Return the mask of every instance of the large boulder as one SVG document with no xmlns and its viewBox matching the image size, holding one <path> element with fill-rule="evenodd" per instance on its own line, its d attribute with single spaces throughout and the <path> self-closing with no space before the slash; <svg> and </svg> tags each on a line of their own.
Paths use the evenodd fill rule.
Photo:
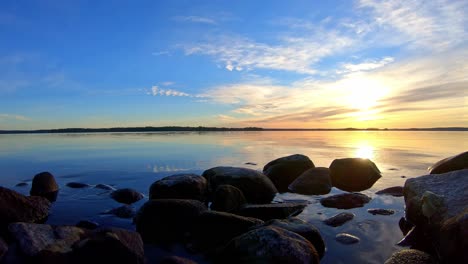
<svg viewBox="0 0 468 264">
<path fill-rule="evenodd" d="M 42 172 L 34 176 L 30 192 L 30 195 L 35 196 L 41 196 L 46 198 L 50 201 L 55 201 L 59 190 L 59 186 L 58 186 L 54 177 L 50 172 Z"/>
<path fill-rule="evenodd" d="M 282 203 L 260 204 L 248 204 L 243 206 L 237 213 L 237 214 L 248 217 L 252 217 L 260 219 L 266 221 L 274 219 L 283 219 L 287 218 L 291 216 L 295 216 L 301 213 L 307 205 L 306 203 L 286 202 L 288 203 Z"/>
<path fill-rule="evenodd" d="M 263 224 L 263 221 L 255 218 L 245 217 L 225 212 L 207 211 L 201 214 L 196 220 L 193 226 L 192 234 L 193 248 L 202 251 L 208 251 L 216 249 L 230 241 L 231 239 L 244 233 L 254 226 Z"/>
<path fill-rule="evenodd" d="M 468 262 L 468 233 L 468 191 L 468 169 L 464 169 L 441 174 L 432 174 L 415 178 L 409 179 L 405 182 L 404 190 L 404 194 L 406 209 L 406 218 L 420 230 L 431 240 L 436 250 L 438 251 L 443 262 L 448 263 Z"/>
<path fill-rule="evenodd" d="M 281 192 L 288 192 L 288 186 L 298 177 L 304 172 L 309 169 L 315 167 L 314 164 L 307 156 L 299 154 L 289 155 L 291 156 L 282 157 L 272 161 L 265 165 L 263 170 L 264 174 L 270 178 L 280 193 Z"/>
<path fill-rule="evenodd" d="M 467 151 L 454 156 L 443 159 L 434 164 L 430 169 L 430 174 L 439 174 L 457 170 L 467 169 L 468 167 L 468 151 Z"/>
<path fill-rule="evenodd" d="M 336 159 L 331 163 L 330 168 L 330 176 L 333 186 L 345 191 L 352 192 L 356 192 L 365 190 L 370 188 L 381 176 L 381 172 L 377 167 L 372 161 L 368 159 L 358 158 L 345 158 L 343 159 Z"/>
<path fill-rule="evenodd" d="M 114 191 L 110 194 L 111 198 L 120 203 L 127 204 L 131 204 L 136 202 L 144 198 L 143 194 L 133 189 L 129 188 L 122 188 L 124 189 L 119 189 Z"/>
<path fill-rule="evenodd" d="M 212 202 L 210 207 L 212 210 L 228 212 L 232 212 L 236 211 L 247 202 L 245 197 L 242 191 L 238 188 L 231 185 L 219 185 L 216 189 L 213 195 Z"/>
<path fill-rule="evenodd" d="M 212 193 L 216 190 L 218 186 L 228 184 L 236 187 L 240 189 L 249 203 L 270 203 L 278 191 L 270 179 L 260 172 L 251 169 L 234 167 L 214 167 L 203 172 L 202 176 L 207 179 L 209 192 Z"/>
<path fill-rule="evenodd" d="M 153 183 L 150 188 L 149 193 L 149 199 L 193 199 L 195 200 L 206 201 L 207 182 L 205 178 L 195 174 L 177 174 L 179 175 L 174 175 L 163 178 Z"/>
<path fill-rule="evenodd" d="M 340 209 L 349 209 L 353 208 L 362 207 L 372 199 L 368 196 L 364 194 L 358 193 L 342 193 L 344 194 L 339 194 L 331 196 L 326 197 L 321 199 L 320 202 L 324 207 L 328 207 Z"/>
<path fill-rule="evenodd" d="M 331 185 L 330 173 L 329 169 L 324 167 L 315 167 L 317 168 L 312 168 L 305 171 L 288 186 L 289 190 L 296 193 L 308 195 L 320 195 L 327 194 L 331 191 L 332 183 Z"/>
<path fill-rule="evenodd" d="M 400 251 L 399 251 L 392 254 L 391 257 L 383 264 L 436 264 L 437 262 L 432 256 L 422 251 L 417 250 L 413 249 L 405 249 Z"/>
<path fill-rule="evenodd" d="M 170 199 L 157 199 L 146 202 L 139 210 L 135 218 L 136 229 L 140 234 L 145 242 L 146 243 L 169 243 L 185 241 L 193 224 L 200 214 L 207 210 L 206 206 L 198 200 Z"/>
<path fill-rule="evenodd" d="M 318 254 L 321 259 L 325 253 L 325 243 L 318 229 L 314 226 L 298 218 L 294 217 L 290 217 L 290 218 L 282 220 L 278 219 L 271 220 L 265 223 L 265 226 L 273 226 L 281 228 L 298 234 L 302 236 L 312 243 Z"/>
<path fill-rule="evenodd" d="M 38 222 L 42 221 L 46 219 L 48 215 L 50 206 L 50 202 L 46 198 L 38 196 L 33 196 L 27 197 L 14 191 L 10 190 L 6 188 L 0 187 L 0 232 L 5 231 L 8 225 L 9 224 L 15 222 Z"/>
<path fill-rule="evenodd" d="M 279 263 L 298 263 L 310 264 L 319 263 L 319 257 L 317 252 L 313 245 L 305 238 L 293 232 L 277 227 L 268 226 L 252 230 L 231 240 L 221 253 L 217 261 L 219 263 L 270 263 L 274 264 Z"/>
</svg>

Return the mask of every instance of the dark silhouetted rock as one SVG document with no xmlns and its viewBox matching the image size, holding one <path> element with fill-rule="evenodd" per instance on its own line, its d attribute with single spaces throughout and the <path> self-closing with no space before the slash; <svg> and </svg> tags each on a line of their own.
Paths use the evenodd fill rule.
<svg viewBox="0 0 468 264">
<path fill-rule="evenodd" d="M 288 192 L 288 186 L 298 177 L 304 172 L 309 169 L 315 167 L 313 163 L 307 156 L 299 154 L 289 155 L 291 156 L 282 157 L 272 161 L 265 165 L 263 171 L 265 175 L 269 177 L 276 187 L 279 192 Z"/>
<path fill-rule="evenodd" d="M 218 257 L 218 263 L 270 263 L 274 264 L 285 263 L 305 263 L 312 264 L 319 263 L 319 256 L 313 245 L 305 238 L 293 232 L 277 227 L 268 226 L 252 230 L 231 240 Z"/>
<path fill-rule="evenodd" d="M 189 259 L 177 256 L 168 256 L 170 257 L 165 257 L 158 263 L 163 264 L 196 264 L 198 263 L 194 261 Z"/>
<path fill-rule="evenodd" d="M 389 195 L 397 197 L 399 197 L 403 196 L 403 187 L 401 186 L 394 186 L 396 187 L 392 187 L 386 188 L 382 190 L 376 192 L 376 194 L 381 195 Z"/>
<path fill-rule="evenodd" d="M 26 182 L 21 182 L 15 185 L 17 187 L 23 187 L 28 186 L 28 183 Z"/>
<path fill-rule="evenodd" d="M 135 203 L 136 202 L 144 198 L 143 194 L 142 194 L 137 191 L 133 189 L 127 188 L 123 188 L 125 189 L 119 189 L 111 193 L 111 198 L 120 203 L 129 204 Z"/>
<path fill-rule="evenodd" d="M 0 263 L 2 260 L 3 256 L 7 253 L 8 249 L 8 246 L 6 242 L 0 237 Z"/>
<path fill-rule="evenodd" d="M 129 263 L 141 264 L 145 263 L 143 242 L 139 234 L 133 231 L 116 228 L 99 228 L 92 233 L 89 237 L 77 243 L 73 252 L 73 258 L 75 263 L 99 264 L 106 263 Z"/>
<path fill-rule="evenodd" d="M 46 198 L 38 196 L 33 196 L 27 197 L 14 191 L 10 190 L 6 188 L 0 187 L 0 230 L 6 230 L 8 224 L 15 222 L 38 222 L 43 220 L 47 218 L 49 210 L 51 204 Z"/>
<path fill-rule="evenodd" d="M 461 260 L 468 260 L 468 225 L 468 209 L 467 205 L 468 197 L 468 169 L 463 169 L 441 174 L 432 174 L 415 178 L 409 179 L 405 182 L 404 191 L 406 210 L 406 218 L 427 236 L 427 240 L 431 240 L 443 263 L 456 263 Z"/>
<path fill-rule="evenodd" d="M 100 225 L 97 223 L 92 221 L 86 220 L 81 220 L 74 226 L 87 229 L 92 230 L 93 230 L 99 227 Z"/>
<path fill-rule="evenodd" d="M 342 193 L 344 194 L 340 194 L 331 196 L 324 198 L 321 199 L 320 202 L 323 206 L 328 207 L 340 209 L 349 209 L 358 207 L 362 207 L 372 199 L 366 195 L 359 193 Z"/>
<path fill-rule="evenodd" d="M 342 244 L 354 244 L 359 242 L 361 240 L 357 237 L 346 233 L 340 233 L 335 236 L 335 240 Z"/>
<path fill-rule="evenodd" d="M 258 164 L 256 163 L 251 162 L 247 162 L 244 164 L 249 165 L 255 166 Z"/>
<path fill-rule="evenodd" d="M 431 166 L 430 170 L 430 174 L 437 174 L 446 173 L 452 171 L 460 170 L 464 169 L 468 169 L 468 151 L 467 151 L 451 157 L 449 157 L 439 161 L 432 166 Z"/>
<path fill-rule="evenodd" d="M 373 162 L 368 159 L 356 158 L 347 158 L 343 159 L 336 159 L 331 163 L 330 168 L 330 176 L 333 186 L 345 191 L 351 192 L 362 191 L 368 189 L 381 177 L 381 173 L 377 167 Z"/>
<path fill-rule="evenodd" d="M 97 184 L 95 187 L 95 188 L 105 190 L 111 191 L 115 191 L 116 189 L 112 186 L 105 184 Z"/>
<path fill-rule="evenodd" d="M 325 243 L 318 229 L 314 226 L 296 217 L 292 217 L 287 219 L 282 220 L 278 219 L 271 220 L 265 223 L 265 226 L 275 226 L 298 234 L 302 236 L 312 243 L 318 254 L 321 259 L 325 255 Z"/>
<path fill-rule="evenodd" d="M 135 209 L 131 206 L 128 205 L 124 205 L 104 212 L 101 214 L 111 214 L 116 216 L 120 218 L 131 218 L 135 216 L 136 214 L 136 213 Z"/>
<path fill-rule="evenodd" d="M 325 220 L 324 221 L 325 224 L 331 226 L 335 227 L 340 226 L 349 221 L 353 219 L 355 215 L 351 213 L 345 212 L 343 212 Z"/>
<path fill-rule="evenodd" d="M 406 249 L 393 253 L 391 257 L 384 263 L 386 264 L 435 264 L 437 263 L 433 257 L 425 252 L 413 249 Z"/>
<path fill-rule="evenodd" d="M 187 233 L 191 230 L 193 224 L 201 213 L 207 210 L 206 206 L 198 200 L 166 199 L 157 199 L 146 202 L 139 210 L 135 218 L 136 229 L 140 234 L 146 243 L 169 243 L 183 241 L 186 239 Z"/>
<path fill-rule="evenodd" d="M 54 177 L 51 173 L 47 172 L 42 172 L 34 176 L 30 192 L 30 195 L 35 196 L 39 196 L 47 198 L 50 201 L 55 201 L 59 190 L 59 188 Z"/>
<path fill-rule="evenodd" d="M 213 195 L 211 207 L 212 210 L 220 211 L 231 212 L 237 211 L 240 207 L 246 203 L 246 199 L 244 195 L 241 190 L 231 185 L 219 185 L 215 191 Z"/>
<path fill-rule="evenodd" d="M 206 178 L 198 175 L 192 174 L 177 174 L 179 175 L 174 175 L 163 178 L 157 181 L 152 184 L 149 191 L 149 195 L 150 199 L 190 199 L 204 201 L 206 200 L 207 187 L 207 183 Z"/>
<path fill-rule="evenodd" d="M 372 209 L 368 209 L 367 212 L 373 215 L 391 215 L 395 213 L 395 211 L 391 209 L 386 209 L 374 208 L 370 208 Z"/>
<path fill-rule="evenodd" d="M 309 169 L 304 172 L 289 185 L 288 189 L 293 192 L 301 194 L 310 195 L 315 195 L 328 194 L 331 190 L 332 185 L 329 174 L 329 169 L 322 167 L 318 167 Z"/>
<path fill-rule="evenodd" d="M 270 203 L 278 191 L 270 179 L 260 172 L 251 169 L 232 167 L 215 167 L 203 172 L 203 177 L 207 178 L 209 192 L 212 193 L 221 185 L 232 185 L 240 189 L 249 203 Z"/>
<path fill-rule="evenodd" d="M 306 203 L 292 203 L 288 202 L 286 203 L 259 204 L 248 204 L 243 206 L 237 213 L 238 214 L 244 216 L 257 218 L 266 221 L 274 219 L 283 219 L 300 214 L 307 205 Z"/>
<path fill-rule="evenodd" d="M 414 226 L 414 224 L 413 224 L 408 221 L 407 221 L 405 217 L 401 217 L 399 221 L 399 225 L 400 229 L 401 230 L 403 235 L 406 235 Z"/>
<path fill-rule="evenodd" d="M 247 232 L 252 227 L 263 223 L 263 221 L 255 218 L 246 217 L 224 212 L 210 211 L 206 211 L 199 216 L 193 225 L 192 236 L 193 245 L 194 249 L 201 251 L 207 251 L 216 249 L 222 246 L 228 242 L 233 238 Z"/>
<path fill-rule="evenodd" d="M 88 188 L 92 186 L 90 185 L 85 183 L 75 182 L 70 182 L 66 184 L 67 187 L 72 188 Z"/>
</svg>

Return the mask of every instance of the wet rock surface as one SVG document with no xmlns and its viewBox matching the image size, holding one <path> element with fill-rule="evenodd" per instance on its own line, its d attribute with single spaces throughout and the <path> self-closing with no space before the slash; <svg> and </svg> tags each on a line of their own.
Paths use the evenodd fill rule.
<svg viewBox="0 0 468 264">
<path fill-rule="evenodd" d="M 210 207 L 212 210 L 230 212 L 234 212 L 240 209 L 247 201 L 244 195 L 241 190 L 231 185 L 219 185 L 213 194 L 212 203 Z"/>
<path fill-rule="evenodd" d="M 431 169 L 430 174 L 437 174 L 446 173 L 452 171 L 460 170 L 464 169 L 468 169 L 468 151 L 456 155 L 451 157 L 449 157 L 439 161 L 433 165 L 430 169 Z"/>
<path fill-rule="evenodd" d="M 368 196 L 360 193 L 343 193 L 345 194 L 340 194 L 327 197 L 320 200 L 321 204 L 326 207 L 330 207 L 340 209 L 349 209 L 358 207 L 362 207 L 372 199 Z"/>
<path fill-rule="evenodd" d="M 405 249 L 392 254 L 392 256 L 384 263 L 387 264 L 436 264 L 437 262 L 432 256 L 422 251 L 411 249 Z"/>
<path fill-rule="evenodd" d="M 279 192 L 288 192 L 288 186 L 298 177 L 304 172 L 309 169 L 315 167 L 313 162 L 307 156 L 299 154 L 289 155 L 291 156 L 282 157 L 272 161 L 265 165 L 263 171 L 265 175 L 269 177 L 276 187 Z"/>
<path fill-rule="evenodd" d="M 395 211 L 391 209 L 386 209 L 374 208 L 370 208 L 372 209 L 368 209 L 367 212 L 373 215 L 391 215 L 395 213 Z"/>
<path fill-rule="evenodd" d="M 293 216 L 297 215 L 302 212 L 307 205 L 306 203 L 300 203 L 286 202 L 284 203 L 260 204 L 248 204 L 243 206 L 237 213 L 238 214 L 244 216 L 257 218 L 266 221 L 273 219 L 284 219 Z"/>
<path fill-rule="evenodd" d="M 343 212 L 329 218 L 325 220 L 324 221 L 325 224 L 334 227 L 340 226 L 342 225 L 349 221 L 351 221 L 355 216 L 353 213 Z"/>
<path fill-rule="evenodd" d="M 345 233 L 340 233 L 335 236 L 335 240 L 340 243 L 348 245 L 357 243 L 361 240 L 359 238 L 353 235 Z"/>
<path fill-rule="evenodd" d="M 299 176 L 288 186 L 288 190 L 296 193 L 308 195 L 315 195 L 328 194 L 331 190 L 332 186 L 330 176 L 330 172 L 328 168 L 320 167 L 315 167 L 317 168 L 312 168 L 305 171 Z"/>
<path fill-rule="evenodd" d="M 329 168 L 330 170 L 330 176 L 333 186 L 345 191 L 352 192 L 357 192 L 362 191 L 368 189 L 373 186 L 376 181 L 381 178 L 381 174 L 379 169 L 377 167 L 372 161 L 368 159 L 356 158 L 346 158 L 344 159 L 335 159 L 331 164 Z"/>
<path fill-rule="evenodd" d="M 178 174 L 163 178 L 153 183 L 150 187 L 149 195 L 151 199 L 192 199 L 196 200 L 205 201 L 207 192 L 207 183 L 206 178 L 195 174 Z"/>
<path fill-rule="evenodd" d="M 395 197 L 399 197 L 403 196 L 403 186 L 396 186 L 392 187 L 386 188 L 382 190 L 376 192 L 376 194 L 381 195 L 390 195 Z"/>
<path fill-rule="evenodd" d="M 124 189 L 119 189 L 111 193 L 111 198 L 120 203 L 129 204 L 135 203 L 136 202 L 144 198 L 143 194 L 142 194 L 135 190 L 130 188 L 122 188 Z"/>
</svg>

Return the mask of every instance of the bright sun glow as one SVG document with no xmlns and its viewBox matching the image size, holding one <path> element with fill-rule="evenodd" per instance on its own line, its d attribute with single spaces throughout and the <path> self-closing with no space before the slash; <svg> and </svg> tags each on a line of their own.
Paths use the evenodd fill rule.
<svg viewBox="0 0 468 264">
<path fill-rule="evenodd" d="M 341 85 L 347 91 L 345 99 L 347 104 L 353 108 L 363 111 L 369 110 L 376 106 L 379 100 L 381 99 L 387 94 L 389 89 L 381 81 L 374 79 L 364 78 L 359 76 L 355 76 L 345 80 Z"/>
<path fill-rule="evenodd" d="M 355 152 L 355 156 L 359 158 L 363 158 L 372 159 L 374 156 L 374 149 L 372 146 L 365 144 L 358 146 Z"/>
</svg>

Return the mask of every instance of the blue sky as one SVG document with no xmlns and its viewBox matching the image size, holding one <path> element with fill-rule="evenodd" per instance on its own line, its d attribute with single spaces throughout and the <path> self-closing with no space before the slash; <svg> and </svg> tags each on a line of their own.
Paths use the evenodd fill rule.
<svg viewBox="0 0 468 264">
<path fill-rule="evenodd" d="M 468 65 L 466 1 L 372 0 L 340 1 L 74 1 L 6 1 L 0 1 L 0 129 L 26 129 L 78 127 L 151 126 L 175 125 L 204 126 L 316 127 L 325 128 L 350 127 L 411 127 L 468 126 Z"/>
</svg>

